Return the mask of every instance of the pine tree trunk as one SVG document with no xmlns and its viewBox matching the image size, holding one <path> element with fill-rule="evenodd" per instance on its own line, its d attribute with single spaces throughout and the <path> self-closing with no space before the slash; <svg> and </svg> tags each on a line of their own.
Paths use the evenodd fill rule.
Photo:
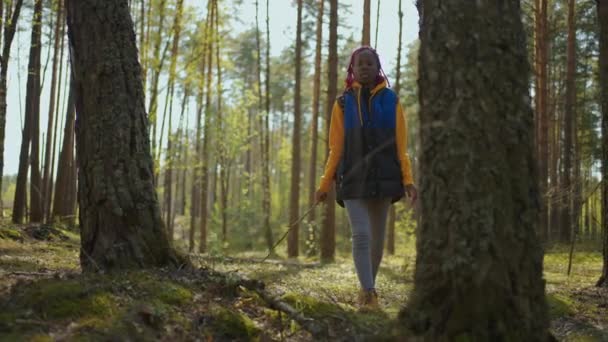
<svg viewBox="0 0 608 342">
<path fill-rule="evenodd" d="M 75 101 L 73 84 L 71 84 L 68 95 L 68 100 L 62 146 L 60 153 L 59 158 L 55 188 L 55 197 L 53 203 L 53 209 L 52 218 L 63 220 L 74 213 L 70 209 L 72 206 L 69 200 L 72 187 L 72 180 L 75 184 L 75 179 L 76 175 L 72 175 L 72 170 L 74 162 L 74 141 Z"/>
<path fill-rule="evenodd" d="M 176 186 L 180 188 L 179 197 L 177 195 L 178 190 L 176 188 L 176 198 L 177 196 L 179 205 L 176 205 L 176 214 L 185 215 L 186 201 L 186 188 L 187 170 L 189 149 L 188 140 L 188 118 L 186 115 L 185 127 L 183 121 L 187 105 L 188 99 L 190 95 L 190 89 L 186 86 L 181 107 L 180 122 L 179 128 L 180 132 L 179 137 L 177 141 L 180 147 L 179 153 L 179 157 L 181 164 L 181 172 L 178 173 L 178 180 Z"/>
<path fill-rule="evenodd" d="M 143 94 L 140 65 L 138 61 L 134 30 L 126 0 L 66 0 L 68 32 L 72 53 L 71 58 L 75 89 L 77 120 L 76 124 L 77 158 L 79 169 L 79 199 L 81 231 L 81 266 L 84 271 L 93 271 L 171 265 L 181 263 L 170 244 L 163 226 L 153 179 L 153 167 Z"/>
<path fill-rule="evenodd" d="M 60 64 L 59 57 L 61 34 L 61 27 L 63 27 L 64 23 L 62 19 L 63 9 L 63 1 L 58 1 L 58 6 L 56 15 L 57 19 L 54 32 L 54 48 L 52 69 L 51 84 L 47 125 L 47 134 L 42 183 L 42 200 L 44 217 L 48 218 L 49 209 L 51 204 L 51 195 L 50 193 L 52 180 L 51 165 L 53 150 L 53 145 L 52 141 L 55 139 L 55 135 L 50 133 L 53 132 L 55 109 L 55 94 L 58 81 L 57 73 L 59 62 Z"/>
<path fill-rule="evenodd" d="M 568 0 L 568 28 L 567 51 L 566 91 L 565 107 L 564 138 L 564 168 L 562 176 L 562 188 L 565 193 L 561 196 L 562 200 L 561 213 L 561 223 L 560 242 L 565 243 L 571 242 L 572 237 L 572 215 L 573 209 L 571 203 L 573 196 L 572 172 L 573 140 L 573 123 L 575 119 L 576 83 L 575 85 L 575 43 L 574 0 Z"/>
<path fill-rule="evenodd" d="M 294 101 L 294 117 L 292 139 L 292 154 L 291 175 L 289 221 L 290 225 L 297 221 L 299 217 L 299 193 L 301 168 L 300 165 L 301 160 L 300 149 L 301 143 L 300 139 L 302 122 L 301 105 L 301 76 L 302 42 L 302 0 L 298 0 L 297 5 L 297 19 L 296 36 L 295 59 L 295 78 Z M 299 254 L 299 222 L 291 226 L 288 236 L 288 257 L 297 257 Z"/>
<path fill-rule="evenodd" d="M 266 0 L 266 67 L 265 90 L 265 103 L 264 124 L 262 128 L 262 132 L 264 137 L 264 141 L 262 153 L 263 165 L 262 175 L 263 185 L 263 210 L 265 233 L 265 239 L 269 250 L 271 250 L 274 243 L 273 240 L 272 228 L 270 223 L 271 213 L 271 195 L 270 172 L 270 127 L 269 123 L 270 111 L 270 36 L 269 13 L 269 0 Z"/>
<path fill-rule="evenodd" d="M 364 0 L 363 9 L 363 18 L 362 37 L 361 44 L 369 46 L 371 38 L 370 27 L 371 5 L 371 0 Z"/>
<path fill-rule="evenodd" d="M 149 111 L 150 129 L 152 135 L 151 142 L 151 147 L 154 165 L 155 184 L 157 181 L 156 177 L 158 173 L 156 155 L 156 142 L 157 120 L 158 95 L 159 91 L 158 87 L 161 71 L 162 71 L 165 57 L 165 51 L 161 52 L 162 36 L 164 29 L 164 23 L 166 4 L 166 0 L 160 0 L 158 9 L 159 21 L 159 25 L 156 29 L 156 35 L 154 43 L 151 69 L 152 75 L 150 94 L 150 102 L 148 108 Z M 148 6 L 153 7 L 152 0 Z M 150 17 L 148 19 L 150 22 Z"/>
<path fill-rule="evenodd" d="M 519 2 L 454 0 L 440 3 L 433 0 L 421 0 L 418 4 L 421 17 L 419 69 L 421 149 L 432 153 L 420 153 L 420 181 L 422 221 L 418 233 L 414 289 L 407 307 L 401 316 L 420 340 L 437 341 L 467 340 L 476 341 L 545 341 L 548 337 L 548 321 L 542 274 L 542 249 L 535 232 L 537 222 L 539 193 L 534 156 L 534 126 L 529 91 L 529 68 Z M 487 146 L 501 146 L 490 151 Z"/>
<path fill-rule="evenodd" d="M 32 76 L 32 87 L 27 89 L 31 91 L 26 94 L 26 102 L 30 103 L 30 107 L 31 133 L 30 137 L 31 141 L 30 162 L 30 222 L 43 222 L 42 197 L 42 182 L 40 170 L 40 101 L 41 85 L 40 76 L 41 50 L 42 0 L 36 0 L 34 7 L 34 16 L 32 34 L 31 54 L 30 59 L 33 62 L 28 69 Z"/>
<path fill-rule="evenodd" d="M 329 137 L 329 131 L 332 109 L 337 95 L 338 61 L 337 48 L 338 8 L 338 0 L 329 0 L 330 4 L 329 38 L 328 55 L 328 85 L 326 107 L 326 137 Z M 335 255 L 336 230 L 335 219 L 335 188 L 333 184 L 325 202 L 325 214 L 322 221 L 321 234 L 321 260 L 324 262 L 330 262 L 334 261 Z M 329 154 L 329 139 L 326 139 L 326 159 Z"/>
<path fill-rule="evenodd" d="M 28 75 L 26 89 L 25 121 L 22 136 L 22 141 L 19 160 L 19 164 L 13 212 L 13 223 L 22 223 L 26 205 L 27 172 L 30 165 L 34 168 L 39 166 L 38 147 L 39 122 L 40 90 L 40 80 L 41 20 L 42 0 L 36 0 L 34 7 L 34 18 L 32 22 L 30 53 L 28 65 Z M 35 222 L 39 222 L 40 209 L 39 204 L 40 175 L 39 170 L 32 170 L 30 184 L 30 221 Z M 30 155 L 30 145 L 32 150 Z"/>
<path fill-rule="evenodd" d="M 3 8 L 7 18 L 12 18 L 10 23 L 4 23 L 0 28 L 3 33 L 2 37 L 4 38 L 0 58 L 0 189 L 2 189 L 2 184 L 4 165 L 4 146 L 6 122 L 7 102 L 7 78 L 10 55 L 10 51 L 22 5 L 23 0 L 17 0 L 11 14 L 11 7 Z M 3 206 L 1 195 L 0 197 L 0 213 L 3 213 L 4 205 Z M 1 13 L 0 18 L 2 18 Z"/>
<path fill-rule="evenodd" d="M 173 32 L 174 34 L 172 43 L 171 56 L 169 71 L 169 77 L 168 84 L 170 90 L 169 95 L 170 99 L 169 104 L 169 118 L 168 125 L 165 175 L 164 187 L 165 193 L 164 205 L 166 214 L 165 223 L 168 231 L 169 239 L 173 241 L 173 196 L 172 189 L 173 161 L 172 140 L 171 136 L 172 132 L 172 108 L 175 85 L 176 71 L 178 51 L 181 31 L 181 20 L 183 12 L 183 0 L 177 0 L 175 19 L 174 17 Z"/>
<path fill-rule="evenodd" d="M 602 115 L 602 180 L 608 179 L 608 0 L 597 0 L 598 21 L 600 26 L 599 35 L 599 46 L 600 54 L 599 58 L 600 96 Z M 597 286 L 608 287 L 608 183 L 604 181 L 602 184 L 602 203 L 601 207 L 602 217 L 603 264 L 601 276 L 597 283 Z"/>
<path fill-rule="evenodd" d="M 220 152 L 218 156 L 221 167 L 220 172 L 220 200 L 222 220 L 222 234 L 223 246 L 227 246 L 228 240 L 228 200 L 230 180 L 231 162 L 230 157 L 226 148 L 226 143 L 218 141 L 218 146 L 220 146 Z M 222 67 L 220 55 L 221 54 L 219 18 L 218 0 L 214 0 L 215 21 L 215 39 L 216 47 L 215 51 L 216 57 L 216 69 L 217 77 L 216 81 L 217 101 L 217 122 L 218 132 L 224 132 L 223 121 L 224 116 L 222 106 Z"/>
<path fill-rule="evenodd" d="M 311 153 L 309 171 L 309 204 L 312 208 L 315 202 L 317 175 L 316 171 L 318 166 L 317 162 L 318 138 L 318 122 L 320 101 L 321 71 L 321 60 L 322 38 L 323 26 L 324 4 L 325 0 L 319 0 L 316 25 L 316 35 L 315 58 L 313 90 L 311 133 Z M 309 239 L 313 247 L 308 250 L 309 255 L 316 255 L 316 244 L 315 227 L 311 225 L 308 233 Z M 313 209 L 308 217 L 311 222 L 315 222 L 315 210 Z"/>
<path fill-rule="evenodd" d="M 561 124 L 560 115 L 561 111 L 558 110 L 557 104 L 559 96 L 559 86 L 556 85 L 556 80 L 552 82 L 551 99 L 550 104 L 551 102 L 551 134 L 551 152 L 550 175 L 551 192 L 550 201 L 549 225 L 547 235 L 547 241 L 554 240 L 555 234 L 559 235 L 561 230 L 560 217 L 560 204 L 559 195 L 562 191 L 559 183 L 560 161 L 561 147 L 560 140 Z M 557 74 L 557 72 L 551 72 L 551 74 Z"/>
<path fill-rule="evenodd" d="M 541 197 L 541 210 L 539 220 L 539 224 L 537 230 L 542 241 L 545 241 L 548 228 L 548 197 L 546 196 L 548 188 L 548 146 L 549 122 L 548 118 L 547 105 L 548 90 L 547 85 L 548 81 L 547 74 L 548 57 L 547 48 L 547 4 L 548 0 L 537 0 L 536 13 L 536 27 L 537 31 L 535 35 L 536 41 L 536 71 L 538 88 L 536 98 L 536 113 L 538 125 L 537 136 L 538 149 L 539 153 L 538 158 L 539 182 Z M 540 7 L 537 6 L 540 1 Z"/>
<path fill-rule="evenodd" d="M 212 74 L 213 38 L 215 34 L 213 25 L 216 8 L 214 0 L 211 6 L 210 22 L 208 24 L 209 29 L 207 37 L 209 41 L 207 54 L 206 89 L 205 106 L 204 110 L 205 116 L 205 121 L 203 135 L 203 141 L 201 153 L 202 166 L 201 177 L 200 216 L 200 234 L 199 252 L 202 253 L 206 252 L 207 234 L 208 207 L 209 187 L 210 147 L 211 141 L 210 137 L 211 131 L 211 92 Z"/>
<path fill-rule="evenodd" d="M 204 92 L 205 86 L 204 82 L 205 78 L 202 74 L 201 79 L 198 86 L 197 107 L 195 151 L 193 163 L 194 165 L 192 175 L 191 209 L 190 210 L 191 217 L 189 239 L 189 251 L 193 253 L 195 245 L 195 232 L 198 227 L 196 218 L 200 217 L 201 187 L 201 138 L 202 119 Z M 210 50 L 210 42 L 209 38 L 210 33 L 211 11 L 211 0 L 207 0 L 207 13 L 205 25 L 205 41 L 202 54 L 200 71 L 204 74 L 206 67 L 206 57 Z"/>
<path fill-rule="evenodd" d="M 53 182 L 55 171 L 55 162 L 59 163 L 59 160 L 56 160 L 56 149 L 58 137 L 57 133 L 59 124 L 60 112 L 71 110 L 74 110 L 74 105 L 73 94 L 71 101 L 73 102 L 68 101 L 68 109 L 62 108 L 59 104 L 61 101 L 65 108 L 65 95 L 62 96 L 62 92 L 63 88 L 71 87 L 68 83 L 68 77 L 71 81 L 69 74 L 69 68 L 66 64 L 66 73 L 63 72 L 64 66 L 65 29 L 66 31 L 65 18 L 65 9 L 62 5 L 62 15 L 61 19 L 63 23 L 61 26 L 60 36 L 61 36 L 60 42 L 58 84 L 56 97 L 55 116 L 54 134 L 53 141 L 51 161 L 50 177 L 47 191 L 49 200 L 46 214 L 46 221 L 53 221 L 53 216 L 51 206 L 54 207 L 53 196 L 53 190 L 54 186 Z M 74 132 L 72 127 L 72 150 L 74 149 L 73 136 Z M 62 120 L 68 117 L 67 113 L 65 116 L 61 116 Z M 76 206 L 67 201 L 66 201 L 67 205 Z M 71 151 L 71 160 L 74 160 L 73 153 Z M 69 95 L 70 89 L 68 89 L 68 100 L 70 100 Z M 71 221 L 75 221 L 73 217 L 71 217 Z M 76 183 L 75 176 L 74 177 L 74 184 Z M 62 127 L 66 124 L 62 122 Z M 54 197 L 58 199 L 63 197 Z M 70 212 L 70 210 L 65 210 L 66 212 Z M 70 215 L 74 215 L 72 211 Z M 74 196 L 74 201 L 77 201 Z"/>
</svg>

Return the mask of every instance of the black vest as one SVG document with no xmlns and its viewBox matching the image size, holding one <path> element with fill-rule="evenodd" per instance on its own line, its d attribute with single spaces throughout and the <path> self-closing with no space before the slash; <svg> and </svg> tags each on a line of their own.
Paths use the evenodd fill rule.
<svg viewBox="0 0 608 342">
<path fill-rule="evenodd" d="M 402 177 L 396 142 L 396 121 L 397 95 L 390 88 L 383 88 L 370 96 L 366 96 L 365 91 L 360 88 L 347 90 L 338 100 L 344 112 L 344 145 L 342 157 L 336 173 L 337 203 L 343 206 L 343 200 L 363 198 L 381 198 L 390 197 L 394 202 L 404 196 L 404 188 L 402 182 Z"/>
</svg>

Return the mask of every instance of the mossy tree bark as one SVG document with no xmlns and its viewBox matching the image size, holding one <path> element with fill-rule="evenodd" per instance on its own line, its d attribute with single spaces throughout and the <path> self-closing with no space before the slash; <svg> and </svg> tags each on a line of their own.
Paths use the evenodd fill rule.
<svg viewBox="0 0 608 342">
<path fill-rule="evenodd" d="M 153 165 L 141 77 L 142 71 L 138 61 L 133 24 L 129 12 L 127 0 L 66 0 L 68 32 L 71 48 L 71 58 L 75 89 L 77 158 L 79 169 L 79 195 L 81 234 L 81 266 L 84 271 L 108 270 L 174 264 L 178 263 L 163 226 L 153 179 Z"/>
<path fill-rule="evenodd" d="M 599 48 L 600 52 L 599 63 L 599 69 L 601 93 L 600 97 L 602 112 L 602 152 L 603 156 L 602 165 L 602 200 L 602 216 L 603 246 L 603 268 L 602 275 L 597 284 L 599 286 L 608 287 L 608 183 L 605 181 L 608 180 L 608 0 L 596 0 L 600 29 Z"/>
<path fill-rule="evenodd" d="M 417 241 L 417 256 L 414 291 L 401 317 L 416 334 L 429 341 L 473 340 L 542 341 L 548 337 L 548 323 L 542 275 L 542 250 L 535 231 L 539 209 L 539 192 L 534 156 L 534 127 L 529 91 L 529 69 L 519 1 L 457 0 L 446 2 L 420 0 L 418 4 L 421 17 L 419 71 L 419 90 L 422 152 L 420 158 L 422 220 Z"/>
</svg>

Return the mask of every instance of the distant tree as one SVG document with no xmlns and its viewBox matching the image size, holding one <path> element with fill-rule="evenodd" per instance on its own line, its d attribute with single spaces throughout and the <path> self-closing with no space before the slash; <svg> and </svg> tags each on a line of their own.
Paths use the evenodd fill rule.
<svg viewBox="0 0 608 342">
<path fill-rule="evenodd" d="M 51 83 L 47 124 L 47 130 L 44 159 L 43 173 L 41 194 L 43 211 L 46 220 L 49 216 L 51 203 L 52 181 L 52 172 L 51 167 L 54 155 L 53 142 L 55 139 L 55 134 L 52 134 L 54 126 L 60 125 L 54 119 L 56 111 L 55 109 L 56 89 L 60 80 L 58 80 L 58 67 L 61 62 L 59 53 L 60 51 L 60 44 L 63 37 L 61 28 L 66 24 L 63 18 L 63 1 L 57 1 L 56 12 L 56 20 L 54 30 L 54 38 L 53 57 Z"/>
<path fill-rule="evenodd" d="M 70 86 L 67 104 L 67 110 L 64 128 L 62 147 L 59 156 L 58 168 L 57 173 L 57 178 L 55 184 L 55 197 L 53 203 L 52 219 L 58 218 L 60 219 L 71 218 L 74 214 L 72 208 L 76 199 L 71 197 L 71 193 L 74 186 L 71 184 L 76 184 L 76 174 L 72 171 L 75 167 L 74 149 L 75 119 L 75 109 L 74 88 Z"/>
<path fill-rule="evenodd" d="M 32 24 L 30 50 L 28 66 L 28 75 L 26 89 L 26 97 L 25 116 L 19 160 L 19 164 L 17 182 L 13 207 L 13 217 L 12 219 L 14 223 L 21 223 L 25 214 L 26 204 L 27 173 L 30 165 L 32 166 L 30 185 L 30 221 L 36 222 L 40 222 L 42 213 L 40 205 L 40 183 L 41 183 L 39 167 L 39 123 L 40 101 L 40 86 L 41 26 L 42 0 L 36 0 L 34 4 L 34 10 Z"/>
<path fill-rule="evenodd" d="M 130 16 L 127 0 L 66 0 L 68 33 L 71 49 L 71 59 L 75 88 L 77 160 L 79 167 L 79 208 L 81 231 L 81 266 L 84 271 L 91 271 L 134 268 L 150 266 L 174 265 L 180 262 L 170 244 L 162 221 L 153 179 L 153 167 L 141 79 L 142 71 L 138 61 L 133 23 Z"/>
<path fill-rule="evenodd" d="M 540 236 L 543 240 L 547 238 L 548 230 L 548 199 L 546 195 L 548 188 L 548 172 L 549 144 L 548 140 L 549 130 L 549 123 L 547 103 L 548 91 L 547 85 L 548 81 L 547 69 L 548 65 L 548 49 L 547 4 L 548 0 L 535 0 L 535 5 L 534 9 L 535 17 L 535 51 L 534 55 L 535 79 L 535 94 L 536 136 L 538 156 L 537 155 L 541 196 L 541 210 L 538 231 Z"/>
<path fill-rule="evenodd" d="M 574 150 L 573 145 L 573 127 L 575 119 L 575 103 L 576 99 L 575 76 L 575 50 L 576 46 L 575 29 L 575 12 L 574 0 L 568 0 L 568 25 L 566 80 L 566 94 L 564 116 L 565 116 L 564 129 L 564 162 L 561 185 L 562 191 L 565 193 L 561 196 L 562 200 L 561 207 L 562 218 L 561 223 L 560 242 L 569 243 L 572 238 L 573 225 L 572 218 L 572 192 L 573 186 L 572 181 L 573 163 L 572 159 Z"/>
<path fill-rule="evenodd" d="M 331 112 L 337 96 L 338 62 L 337 44 L 338 36 L 338 0 L 329 0 L 330 6 L 328 61 L 328 82 L 326 108 L 326 135 L 328 138 L 331 118 Z M 321 260 L 328 262 L 333 261 L 335 257 L 336 240 L 335 215 L 335 187 L 333 186 L 329 192 L 325 203 L 325 211 L 322 223 L 320 241 L 321 239 Z M 329 153 L 329 139 L 326 139 L 326 159 Z"/>
<path fill-rule="evenodd" d="M 363 18 L 362 33 L 361 44 L 364 45 L 370 45 L 371 43 L 370 21 L 371 11 L 371 0 L 364 0 L 363 5 Z"/>
<path fill-rule="evenodd" d="M 295 79 L 294 102 L 294 117 L 292 141 L 292 157 L 290 197 L 289 222 L 293 223 L 299 218 L 299 195 L 301 167 L 300 144 L 300 139 L 302 119 L 301 106 L 301 90 L 302 44 L 302 0 L 298 0 L 297 5 L 296 51 L 295 56 Z M 299 253 L 299 224 L 296 223 L 290 230 L 288 238 L 288 257 L 297 257 Z"/>
<path fill-rule="evenodd" d="M 422 222 L 418 230 L 414 290 L 401 316 L 421 340 L 437 341 L 466 340 L 544 341 L 548 339 L 548 319 L 542 275 L 542 250 L 535 231 L 539 209 L 538 177 L 535 171 L 533 121 L 529 90 L 529 70 L 519 2 L 454 0 L 440 3 L 433 0 L 422 0 L 418 2 L 421 19 L 419 69 L 420 119 L 422 150 L 420 157 Z"/>
<path fill-rule="evenodd" d="M 608 183 L 605 181 L 608 180 L 608 0 L 596 0 L 600 34 L 599 45 L 600 54 L 599 59 L 600 92 L 600 96 L 602 115 L 602 204 L 602 209 L 603 253 L 603 262 L 602 275 L 598 281 L 597 286 L 608 287 Z"/>
<path fill-rule="evenodd" d="M 4 166 L 4 146 L 6 122 L 7 100 L 7 78 L 11 47 L 16 29 L 22 6 L 24 0 L 16 0 L 13 6 L 4 7 L 6 3 L 5 1 L 0 1 L 0 29 L 3 34 L 1 42 L 0 69 L 0 190 L 2 187 L 3 174 Z M 3 212 L 4 205 L 0 197 L 0 213 Z M 5 18 L 9 20 L 2 20 Z"/>
<path fill-rule="evenodd" d="M 311 159 L 309 171 L 310 182 L 309 183 L 309 205 L 312 206 L 315 200 L 317 170 L 318 130 L 318 120 L 320 108 L 321 71 L 321 57 L 323 24 L 324 6 L 325 0 L 318 0 L 318 8 L 316 26 L 315 61 L 314 70 L 313 93 L 312 112 L 311 135 Z M 312 227 L 308 233 L 313 237 L 309 240 L 315 241 L 316 240 L 314 227 Z M 315 211 L 313 210 L 310 215 L 310 221 L 315 221 Z M 315 248 L 310 248 L 310 254 L 316 254 Z"/>
<path fill-rule="evenodd" d="M 209 41 L 208 45 L 205 77 L 206 77 L 205 86 L 206 84 L 205 97 L 204 114 L 205 114 L 203 134 L 203 139 L 201 151 L 201 187 L 200 204 L 199 208 L 200 212 L 200 225 L 199 252 L 204 253 L 207 248 L 207 231 L 208 215 L 209 181 L 209 172 L 211 152 L 212 117 L 211 112 L 211 91 L 212 75 L 213 71 L 212 66 L 212 61 L 214 45 L 214 35 L 218 33 L 214 31 L 214 19 L 217 14 L 216 0 L 211 3 L 211 11 L 208 25 L 209 29 L 206 39 Z"/>
</svg>

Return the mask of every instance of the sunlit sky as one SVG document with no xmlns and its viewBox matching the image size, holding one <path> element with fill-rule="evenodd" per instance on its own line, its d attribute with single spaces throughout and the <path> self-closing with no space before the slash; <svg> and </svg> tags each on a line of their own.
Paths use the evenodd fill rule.
<svg viewBox="0 0 608 342">
<path fill-rule="evenodd" d="M 17 33 L 12 48 L 8 79 L 8 89 L 7 100 L 8 104 L 5 147 L 5 157 L 4 175 L 17 174 L 19 152 L 21 141 L 21 132 L 27 71 L 27 63 L 30 41 L 29 27 Z M 398 0 L 372 0 L 371 27 L 371 43 L 376 46 L 387 74 L 391 80 L 396 60 L 398 41 Z M 295 40 L 296 10 L 293 0 L 270 0 L 270 27 L 271 55 L 279 55 L 282 50 Z M 413 0 L 402 0 L 403 18 L 403 33 L 402 42 L 404 49 L 418 36 L 418 14 Z M 353 33 L 355 38 L 359 39 L 361 35 L 363 0 L 340 0 L 340 8 L 350 7 L 350 19 L 346 21 L 349 28 L 340 28 L 339 35 L 348 36 Z M 232 23 L 235 31 L 241 31 L 255 25 L 255 0 L 244 0 L 242 6 L 234 6 L 234 17 L 239 17 L 241 21 Z M 46 134 L 48 110 L 48 97 L 51 67 L 49 63 L 41 100 L 41 120 L 40 124 L 41 134 Z M 185 4 L 193 7 L 202 13 L 205 1 L 201 0 L 185 0 Z M 29 11 L 22 11 L 21 21 L 23 28 L 30 25 L 32 13 Z M 377 2 L 380 1 L 380 26 L 378 30 L 378 43 L 374 40 L 376 25 Z M 260 24 L 265 26 L 265 0 L 260 0 Z M 47 59 L 47 48 L 43 47 L 42 65 Z M 324 41 L 327 41 L 327 21 L 324 27 Z M 339 10 L 338 14 L 342 19 L 348 13 Z M 325 9 L 327 14 L 329 10 L 329 4 L 326 0 Z M 341 65 L 339 69 L 341 73 L 345 66 Z M 339 61 L 342 65 L 348 61 Z"/>
</svg>

